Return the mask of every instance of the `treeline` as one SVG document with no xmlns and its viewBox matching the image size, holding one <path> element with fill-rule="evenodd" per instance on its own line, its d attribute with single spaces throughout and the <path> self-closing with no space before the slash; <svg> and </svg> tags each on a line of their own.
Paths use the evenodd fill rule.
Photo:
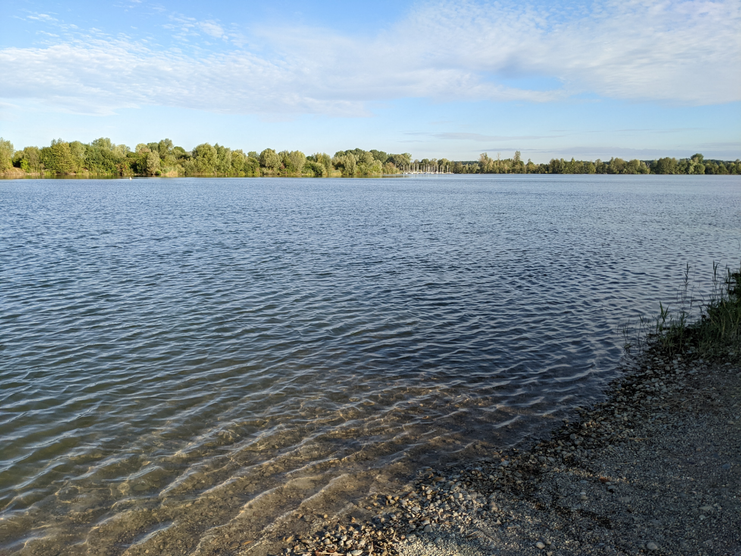
<svg viewBox="0 0 741 556">
<path fill-rule="evenodd" d="M 250 177 L 269 176 L 298 177 L 364 177 L 400 173 L 399 167 L 411 164 L 411 154 L 388 154 L 382 151 L 355 149 L 337 152 L 334 156 L 322 153 L 307 156 L 301 151 L 280 151 L 266 149 L 259 153 L 252 151 L 247 153 L 219 145 L 201 144 L 189 152 L 167 139 L 154 143 L 140 144 L 133 151 L 125 145 L 116 145 L 107 138 L 97 139 L 88 144 L 75 141 L 54 140 L 49 147 L 27 147 L 16 152 L 9 141 L 0 138 L 0 171 L 8 175 L 55 176 L 118 176 L 122 177 L 147 176 L 179 177 L 188 176 Z"/>
<path fill-rule="evenodd" d="M 586 161 L 554 159 L 547 163 L 524 162 L 519 151 L 510 159 L 492 158 L 486 153 L 481 154 L 478 161 L 451 161 L 445 158 L 413 160 L 410 153 L 390 154 L 383 151 L 355 149 L 336 152 L 333 157 L 325 153 L 306 155 L 300 151 L 280 151 L 265 148 L 262 152 L 235 150 L 216 144 L 203 143 L 188 152 L 167 138 L 155 143 L 138 144 L 133 151 L 125 145 L 116 145 L 107 138 L 97 139 L 88 144 L 55 140 L 47 147 L 27 147 L 16 152 L 11 142 L 0 138 L 0 174 L 9 177 L 37 176 L 42 177 L 67 176 L 85 177 L 102 176 L 158 176 L 173 177 L 196 176 L 247 177 L 272 176 L 297 177 L 368 177 L 404 173 L 511 174 L 741 174 L 741 161 L 706 160 L 701 153 L 685 159 L 667 157 L 649 161 L 612 158 L 608 161 Z"/>
<path fill-rule="evenodd" d="M 679 159 L 667 157 L 649 161 L 635 159 L 627 161 L 620 158 L 612 158 L 608 161 L 580 161 L 573 158 L 569 161 L 562 159 L 551 159 L 549 163 L 536 164 L 530 161 L 523 162 L 519 151 L 510 159 L 491 158 L 485 153 L 481 154 L 478 161 L 470 162 L 454 162 L 451 166 L 452 173 L 561 174 L 699 174 L 737 175 L 741 174 L 741 160 L 730 161 L 714 160 L 706 160 L 702 154 L 696 154 L 689 158 Z"/>
</svg>

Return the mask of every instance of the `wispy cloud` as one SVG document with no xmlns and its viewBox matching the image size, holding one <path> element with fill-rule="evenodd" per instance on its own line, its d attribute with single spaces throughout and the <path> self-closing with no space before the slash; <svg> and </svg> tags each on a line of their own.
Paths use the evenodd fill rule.
<svg viewBox="0 0 741 556">
<path fill-rule="evenodd" d="M 180 14 L 175 13 L 168 16 L 171 22 L 162 26 L 172 32 L 177 39 L 186 40 L 190 37 L 196 37 L 202 34 L 215 38 L 226 40 L 230 39 L 223 27 L 218 21 L 212 20 L 200 20 Z"/>
<path fill-rule="evenodd" d="M 522 140 L 528 140 L 547 139 L 561 137 L 563 135 L 527 135 L 505 136 L 488 135 L 475 133 L 453 132 L 443 132 L 445 133 L 424 134 L 436 139 L 470 141 L 480 142 L 499 141 Z"/>
<path fill-rule="evenodd" d="M 208 35 L 217 38 L 224 38 L 225 34 L 224 29 L 217 23 L 213 21 L 202 21 L 197 23 L 198 28 Z"/>
<path fill-rule="evenodd" d="M 0 51 L 0 97 L 35 99 L 60 108 L 80 112 L 109 113 L 126 106 L 163 105 L 232 113 L 301 113 L 346 116 L 369 116 L 369 102 L 403 98 L 427 98 L 436 101 L 509 101 L 548 102 L 590 92 L 605 98 L 695 104 L 723 103 L 741 100 L 741 5 L 736 1 L 597 0 L 587 13 L 563 17 L 524 6 L 463 0 L 427 2 L 394 26 L 363 40 L 327 29 L 299 27 L 244 29 L 236 45 L 220 21 L 173 16 L 168 28 L 183 41 L 203 36 L 220 39 L 220 44 L 234 44 L 226 51 L 161 49 L 142 41 L 93 33 L 62 39 L 43 48 L 7 48 Z M 548 77 L 561 85 L 547 91 L 505 85 L 521 77 Z M 529 139 L 536 137 L 502 137 L 460 133 L 440 134 L 439 139 L 486 141 Z M 46 22 L 43 14 L 32 15 Z"/>
</svg>

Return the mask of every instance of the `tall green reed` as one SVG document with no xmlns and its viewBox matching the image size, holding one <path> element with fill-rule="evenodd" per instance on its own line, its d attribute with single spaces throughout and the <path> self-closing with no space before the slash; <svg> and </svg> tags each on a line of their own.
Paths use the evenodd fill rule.
<svg viewBox="0 0 741 556">
<path fill-rule="evenodd" d="M 719 263 L 713 263 L 712 291 L 707 299 L 696 300 L 690 290 L 690 266 L 685 267 L 684 282 L 679 294 L 677 309 L 672 310 L 660 302 L 659 314 L 651 319 L 641 317 L 637 333 L 633 327 L 623 325 L 622 330 L 625 340 L 624 349 L 629 353 L 636 347 L 639 353 L 651 348 L 669 356 L 688 354 L 707 358 L 724 357 L 736 361 L 741 361 L 741 268 L 735 272 L 726 267 L 725 272 L 719 273 Z"/>
</svg>

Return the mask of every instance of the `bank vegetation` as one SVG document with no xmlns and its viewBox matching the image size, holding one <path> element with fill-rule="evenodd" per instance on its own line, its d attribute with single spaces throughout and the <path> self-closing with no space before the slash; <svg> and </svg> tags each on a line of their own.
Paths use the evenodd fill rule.
<svg viewBox="0 0 741 556">
<path fill-rule="evenodd" d="M 204 143 L 189 151 L 167 139 L 146 144 L 140 143 L 133 150 L 122 144 L 116 144 L 106 137 L 89 142 L 54 140 L 46 147 L 29 146 L 16 151 L 11 142 L 0 138 L 0 176 L 8 178 L 39 177 L 124 177 L 147 176 L 175 177 L 196 176 L 222 177 L 374 177 L 406 173 L 503 174 L 741 174 L 741 161 L 706 160 L 700 153 L 686 159 L 664 158 L 647 161 L 612 158 L 608 161 L 584 161 L 557 159 L 541 164 L 523 161 L 519 151 L 511 158 L 491 157 L 486 153 L 481 154 L 478 161 L 452 161 L 445 158 L 416 160 L 410 153 L 393 154 L 373 149 L 368 151 L 358 148 L 337 152 L 332 156 L 325 153 L 306 155 L 300 151 L 277 151 L 268 148 L 259 153 Z"/>
</svg>

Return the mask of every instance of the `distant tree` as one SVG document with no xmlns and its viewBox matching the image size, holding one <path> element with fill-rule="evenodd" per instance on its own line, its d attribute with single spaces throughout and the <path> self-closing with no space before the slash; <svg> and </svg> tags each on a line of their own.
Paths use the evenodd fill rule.
<svg viewBox="0 0 741 556">
<path fill-rule="evenodd" d="M 158 152 L 150 152 L 146 154 L 146 171 L 147 175 L 151 176 L 160 175 L 161 171 L 161 160 Z"/>
<path fill-rule="evenodd" d="M 231 160 L 231 169 L 230 171 L 231 175 L 237 176 L 241 177 L 246 175 L 244 168 L 244 164 L 247 157 L 242 150 L 236 150 L 232 151 Z"/>
<path fill-rule="evenodd" d="M 313 155 L 315 161 L 323 166 L 325 170 L 323 174 L 325 176 L 330 176 L 333 168 L 331 157 L 325 153 L 317 153 Z"/>
<path fill-rule="evenodd" d="M 217 149 L 208 143 L 203 143 L 194 148 L 192 154 L 195 164 L 196 171 L 201 174 L 214 174 L 216 170 L 217 158 Z"/>
<path fill-rule="evenodd" d="M 15 153 L 13 161 L 13 165 L 22 169 L 26 172 L 32 172 L 37 173 L 42 171 L 40 150 L 34 146 L 24 147 L 24 149 Z M 3 141 L 0 138 L 0 143 Z"/>
<path fill-rule="evenodd" d="M 70 151 L 72 158 L 73 163 L 73 167 L 72 171 L 78 172 L 86 168 L 86 162 L 85 158 L 86 150 L 86 146 L 79 141 L 74 141 L 69 143 Z"/>
<path fill-rule="evenodd" d="M 412 160 L 412 155 L 409 153 L 404 153 L 402 154 L 392 154 L 388 155 L 388 161 L 392 162 L 395 166 L 401 170 L 407 170 Z"/>
<path fill-rule="evenodd" d="M 383 151 L 379 151 L 374 149 L 372 149 L 368 152 L 370 152 L 374 159 L 379 161 L 382 164 L 386 163 L 389 158 L 389 155 Z"/>
<path fill-rule="evenodd" d="M 337 169 L 341 171 L 342 176 L 349 177 L 355 176 L 357 165 L 357 160 L 355 156 L 352 152 L 348 151 L 344 152 L 340 151 L 332 158 L 332 163 Z"/>
<path fill-rule="evenodd" d="M 553 174 L 559 174 L 564 173 L 564 168 L 565 164 L 563 158 L 559 159 L 551 159 L 548 165 L 548 173 Z"/>
<path fill-rule="evenodd" d="M 281 165 L 281 159 L 279 155 L 272 149 L 264 149 L 260 154 L 260 166 L 265 169 L 269 172 L 276 172 L 280 169 Z"/>
<path fill-rule="evenodd" d="M 121 165 L 124 157 L 118 156 L 118 149 L 113 150 L 109 149 L 107 144 L 100 147 L 93 144 L 94 142 L 88 145 L 84 145 L 84 156 L 85 166 L 90 172 L 94 174 L 113 175 L 121 173 Z"/>
<path fill-rule="evenodd" d="M 638 159 L 632 159 L 627 163 L 625 168 L 624 173 L 629 174 L 638 174 L 643 173 L 641 163 Z"/>
<path fill-rule="evenodd" d="M 246 176 L 255 177 L 260 177 L 260 163 L 259 158 L 248 155 L 243 166 L 244 170 Z"/>
<path fill-rule="evenodd" d="M 718 161 L 717 166 L 716 172 L 714 173 L 721 175 L 726 175 L 728 174 L 728 170 L 726 166 L 723 161 Z"/>
<path fill-rule="evenodd" d="M 114 146 L 109 138 L 104 138 L 102 137 L 91 141 L 90 146 L 109 151 L 113 150 Z"/>
<path fill-rule="evenodd" d="M 215 170 L 218 175 L 228 176 L 231 175 L 232 167 L 232 151 L 228 148 L 217 144 L 215 145 L 216 153 L 216 159 Z"/>
<path fill-rule="evenodd" d="M 626 161 L 618 157 L 615 157 L 610 160 L 608 164 L 607 173 L 612 174 L 621 174 L 625 173 L 626 167 Z"/>
<path fill-rule="evenodd" d="M 0 137 L 0 171 L 8 170 L 13 167 L 13 159 L 15 152 L 13 144 L 11 142 Z"/>
<path fill-rule="evenodd" d="M 44 147 L 41 151 L 41 160 L 46 169 L 57 174 L 64 174 L 73 172 L 75 168 L 75 162 L 73 159 L 69 143 L 61 139 L 57 140 L 52 140 L 50 147 Z"/>
<path fill-rule="evenodd" d="M 653 172 L 657 174 L 673 174 L 677 173 L 678 168 L 677 160 L 673 158 L 666 157 L 656 160 L 652 167 Z"/>
<path fill-rule="evenodd" d="M 704 155 L 697 153 L 690 158 L 689 165 L 687 172 L 689 174 L 705 174 Z"/>
<path fill-rule="evenodd" d="M 495 161 L 491 159 L 487 153 L 481 153 L 479 157 L 479 171 L 482 173 L 490 173 L 494 172 L 495 168 Z"/>
<path fill-rule="evenodd" d="M 305 164 L 304 171 L 307 176 L 312 177 L 326 177 L 328 174 L 326 167 L 322 164 L 313 160 L 308 160 Z"/>
<path fill-rule="evenodd" d="M 286 166 L 289 170 L 290 173 L 300 176 L 303 170 L 306 163 L 306 157 L 304 153 L 300 151 L 291 151 L 288 155 L 287 159 L 288 163 Z"/>
<path fill-rule="evenodd" d="M 157 150 L 160 157 L 163 161 L 167 155 L 171 153 L 174 147 L 173 143 L 170 139 L 166 139 L 160 140 L 157 146 Z"/>
</svg>

